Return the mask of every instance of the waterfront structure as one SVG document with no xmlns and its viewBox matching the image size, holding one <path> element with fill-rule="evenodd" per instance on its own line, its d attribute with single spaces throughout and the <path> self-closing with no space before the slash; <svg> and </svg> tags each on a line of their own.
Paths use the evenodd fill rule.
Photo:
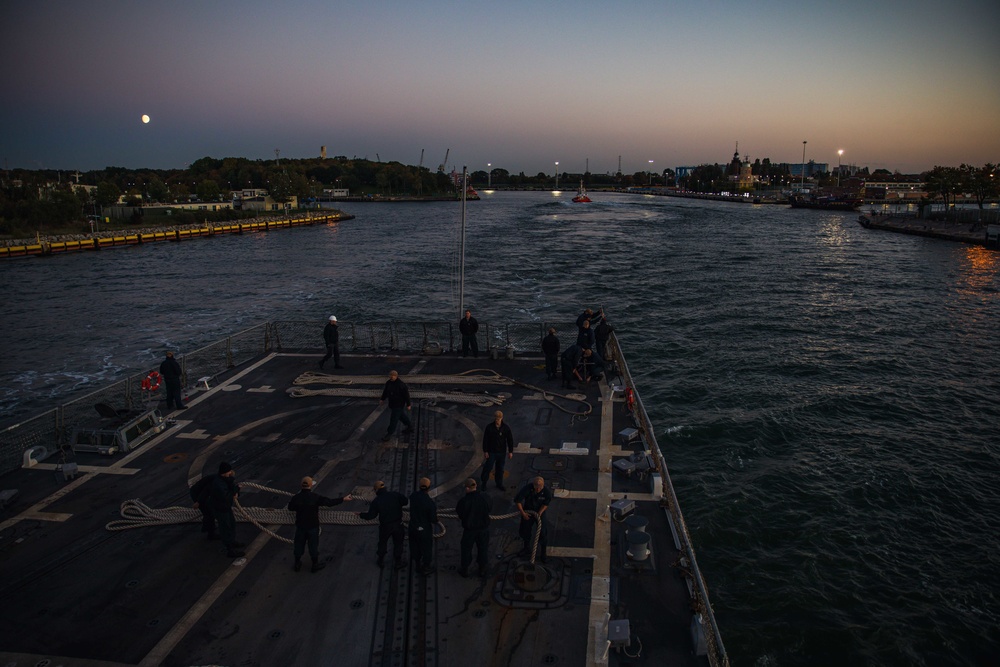
<svg viewBox="0 0 1000 667">
<path fill-rule="evenodd" d="M 790 176 L 798 178 L 804 176 L 807 178 L 811 178 L 820 174 L 829 173 L 829 163 L 820 163 L 810 160 L 808 162 L 802 163 L 789 163 L 787 166 Z"/>
</svg>

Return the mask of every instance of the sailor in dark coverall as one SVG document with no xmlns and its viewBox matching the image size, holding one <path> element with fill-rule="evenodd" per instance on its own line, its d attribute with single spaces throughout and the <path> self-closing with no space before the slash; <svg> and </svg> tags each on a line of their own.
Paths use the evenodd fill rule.
<svg viewBox="0 0 1000 667">
<path fill-rule="evenodd" d="M 334 360 L 335 368 L 338 369 L 344 368 L 340 365 L 339 344 L 339 331 L 336 316 L 331 315 L 323 333 L 326 347 L 326 354 L 319 363 L 319 368 L 323 369 L 325 364 L 332 356 Z"/>
<path fill-rule="evenodd" d="M 583 349 L 593 349 L 595 345 L 596 341 L 595 333 L 591 327 L 590 320 L 584 320 L 578 332 L 577 345 Z"/>
<path fill-rule="evenodd" d="M 485 486 L 489 478 L 490 473 L 493 469 L 497 489 L 506 490 L 503 482 L 506 459 L 512 458 L 514 446 L 512 432 L 509 426 L 503 422 L 503 411 L 497 410 L 494 414 L 494 420 L 484 428 L 482 446 L 485 458 L 481 476 L 481 483 Z"/>
<path fill-rule="evenodd" d="M 607 358 L 607 343 L 614 329 L 606 319 L 603 319 L 600 324 L 598 324 L 594 331 L 596 340 L 597 352 L 602 360 Z"/>
<path fill-rule="evenodd" d="M 556 379 L 558 362 L 559 358 L 560 342 L 556 334 L 556 328 L 549 328 L 548 333 L 542 340 L 541 346 L 545 355 L 547 379 Z"/>
<path fill-rule="evenodd" d="M 419 480 L 419 489 L 410 495 L 409 537 L 411 548 L 411 559 L 419 573 L 425 575 L 433 572 L 433 526 L 438 522 L 436 502 L 431 498 L 428 492 L 431 486 L 431 479 L 424 477 Z"/>
<path fill-rule="evenodd" d="M 288 509 L 296 513 L 296 529 L 293 549 L 294 563 L 293 568 L 296 573 L 301 570 L 301 559 L 307 544 L 309 549 L 312 565 L 311 571 L 315 573 L 325 567 L 325 563 L 319 561 L 318 550 L 318 544 L 320 527 L 319 516 L 319 508 L 336 506 L 346 501 L 352 500 L 352 496 L 348 494 L 339 498 L 328 498 L 312 492 L 313 482 L 312 478 L 307 476 L 302 479 L 300 492 L 291 498 L 288 504 Z"/>
<path fill-rule="evenodd" d="M 402 421 L 405 427 L 403 434 L 408 436 L 412 431 L 411 421 L 406 413 L 411 409 L 410 397 L 407 386 L 399 379 L 397 371 L 393 370 L 389 373 L 389 378 L 385 384 L 380 400 L 380 405 L 386 401 L 390 410 L 390 420 L 388 430 L 382 440 L 387 441 L 394 435 L 398 422 Z"/>
<path fill-rule="evenodd" d="M 227 557 L 234 558 L 246 555 L 239 549 L 246 545 L 236 541 L 235 532 L 236 523 L 232 510 L 235 498 L 239 492 L 239 488 L 235 481 L 235 472 L 228 462 L 221 462 L 219 466 L 219 473 L 215 477 L 208 490 L 208 500 L 211 510 L 218 525 L 220 536 L 227 549 Z"/>
<path fill-rule="evenodd" d="M 476 546 L 479 571 L 481 577 L 488 577 L 489 569 L 488 557 L 490 514 L 492 507 L 492 500 L 489 495 L 478 490 L 476 480 L 470 478 L 465 481 L 465 496 L 459 500 L 456 506 L 456 513 L 462 522 L 463 530 L 460 546 L 460 563 L 459 574 L 464 577 L 468 575 L 468 568 L 472 560 L 472 546 Z"/>
<path fill-rule="evenodd" d="M 572 345 L 565 350 L 561 355 L 562 371 L 562 386 L 568 388 L 574 388 L 572 381 L 574 377 L 574 372 L 582 359 L 583 351 L 578 345 Z"/>
<path fill-rule="evenodd" d="M 377 564 L 380 568 L 384 566 L 384 558 L 387 552 L 387 543 L 391 536 L 393 542 L 394 566 L 397 570 L 405 566 L 403 558 L 403 541 L 404 537 L 403 518 L 403 507 L 409 503 L 407 497 L 397 492 L 386 490 L 384 482 L 378 481 L 373 485 L 377 495 L 372 501 L 367 512 L 359 513 L 360 518 L 367 520 L 379 519 L 379 527 L 377 553 Z"/>
<path fill-rule="evenodd" d="M 210 504 L 208 498 L 209 494 L 209 490 L 216 476 L 217 475 L 207 475 L 198 480 L 190 489 L 190 493 L 191 497 L 194 502 L 194 508 L 199 509 L 202 515 L 202 525 L 201 532 L 208 533 L 208 539 L 213 540 L 220 539 L 216 533 L 216 524 L 214 516 L 210 508 Z"/>
<path fill-rule="evenodd" d="M 584 312 L 578 317 L 576 322 L 578 329 L 583 329 L 583 321 L 590 321 L 592 327 L 594 327 L 602 321 L 604 317 L 603 309 L 600 310 L 595 314 L 591 308 L 586 308 Z"/>
<path fill-rule="evenodd" d="M 174 355 L 172 351 L 166 351 L 166 357 L 159 367 L 159 371 L 164 380 L 166 388 L 166 401 L 168 410 L 174 405 L 177 409 L 184 409 L 181 386 L 182 378 L 182 369 L 178 362 L 174 359 Z"/>
<path fill-rule="evenodd" d="M 544 484 L 544 479 L 540 476 L 534 478 L 518 492 L 514 499 L 515 504 L 521 515 L 519 533 L 524 543 L 521 556 L 530 556 L 532 543 L 535 534 L 537 521 L 541 523 L 541 529 L 538 539 L 537 555 L 542 563 L 546 563 L 546 550 L 548 525 L 545 516 L 554 493 Z M 533 516 L 528 512 L 535 512 L 537 516 Z"/>
<path fill-rule="evenodd" d="M 460 320 L 459 328 L 462 335 L 462 356 L 466 357 L 471 347 L 474 357 L 478 357 L 478 344 L 476 336 L 479 328 L 478 322 L 471 314 L 471 310 L 465 310 L 465 317 Z"/>
</svg>

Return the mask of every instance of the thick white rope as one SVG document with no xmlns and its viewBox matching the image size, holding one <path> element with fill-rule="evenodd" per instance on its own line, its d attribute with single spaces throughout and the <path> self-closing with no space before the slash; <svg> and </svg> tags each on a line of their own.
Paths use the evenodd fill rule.
<svg viewBox="0 0 1000 667">
<path fill-rule="evenodd" d="M 194 508 L 175 506 L 153 509 L 137 498 L 123 501 L 120 512 L 123 518 L 109 522 L 106 526 L 107 531 L 118 531 L 146 527 L 198 523 L 202 520 L 201 512 Z M 286 509 L 242 506 L 237 498 L 234 504 L 234 517 L 239 521 L 250 523 L 277 540 L 292 544 L 292 540 L 281 536 L 269 529 L 266 525 L 295 525 L 295 513 Z M 378 520 L 364 520 L 355 512 L 351 512 L 321 508 L 319 514 L 321 524 L 364 526 L 378 525 Z M 251 482 L 242 482 L 241 486 L 285 496 L 293 496 L 289 492 L 264 486 Z M 459 519 L 452 508 L 438 511 L 438 518 Z M 500 520 L 519 516 L 518 511 L 501 515 L 491 515 L 491 519 Z M 353 495 L 355 500 L 370 501 L 374 494 Z M 433 534 L 435 538 L 443 537 L 446 533 L 443 523 L 438 522 L 441 532 Z M 410 513 L 404 509 L 404 521 Z"/>
</svg>

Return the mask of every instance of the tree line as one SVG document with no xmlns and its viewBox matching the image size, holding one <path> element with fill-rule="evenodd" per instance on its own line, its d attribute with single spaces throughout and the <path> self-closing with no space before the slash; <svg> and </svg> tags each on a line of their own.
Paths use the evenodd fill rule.
<svg viewBox="0 0 1000 667">
<path fill-rule="evenodd" d="M 353 195 L 377 194 L 386 195 L 438 196 L 456 194 L 456 181 L 441 169 L 434 173 L 425 167 L 339 156 L 332 158 L 253 160 L 242 158 L 200 158 L 184 169 L 165 170 L 112 167 L 86 172 L 14 169 L 3 172 L 0 182 L 0 235 L 19 236 L 59 229 L 100 215 L 101 209 L 123 200 L 129 205 L 180 203 L 194 199 L 206 202 L 229 200 L 232 192 L 247 189 L 264 189 L 279 203 L 295 197 L 302 203 L 321 196 L 326 189 L 347 189 Z M 562 187 L 572 190 L 580 180 L 588 187 L 674 186 L 695 192 L 716 193 L 733 190 L 735 185 L 730 178 L 734 165 L 702 164 L 678 180 L 672 170 L 606 174 L 562 172 L 557 176 Z M 962 194 L 970 195 L 982 206 L 987 199 L 997 198 L 999 185 L 994 163 L 978 167 L 964 164 L 958 167 L 937 166 L 920 175 L 930 199 L 941 198 L 947 206 Z M 554 188 L 557 174 L 514 174 L 503 168 L 471 171 L 469 183 L 476 187 L 525 188 Z M 768 158 L 755 160 L 750 169 L 761 183 L 779 188 L 793 181 L 786 164 L 773 164 Z M 863 178 L 890 180 L 896 175 L 882 169 L 869 173 L 866 167 L 855 174 Z M 809 179 L 821 186 L 835 183 L 838 176 L 823 172 Z"/>
</svg>

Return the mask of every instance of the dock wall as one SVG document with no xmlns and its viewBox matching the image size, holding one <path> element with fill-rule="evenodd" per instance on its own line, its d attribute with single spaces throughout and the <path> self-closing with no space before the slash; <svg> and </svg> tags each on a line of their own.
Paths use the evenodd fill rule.
<svg viewBox="0 0 1000 667">
<path fill-rule="evenodd" d="M 0 246 L 0 259 L 33 256 L 48 256 L 72 252 L 100 250 L 106 248 L 137 245 L 165 241 L 179 241 L 202 237 L 213 237 L 218 235 L 251 233 L 311 225 L 334 223 L 354 217 L 340 213 L 310 214 L 284 218 L 261 218 L 238 222 L 196 224 L 176 227 L 133 230 L 81 235 L 68 235 L 39 238 L 32 242 L 28 240 L 12 241 Z"/>
</svg>

